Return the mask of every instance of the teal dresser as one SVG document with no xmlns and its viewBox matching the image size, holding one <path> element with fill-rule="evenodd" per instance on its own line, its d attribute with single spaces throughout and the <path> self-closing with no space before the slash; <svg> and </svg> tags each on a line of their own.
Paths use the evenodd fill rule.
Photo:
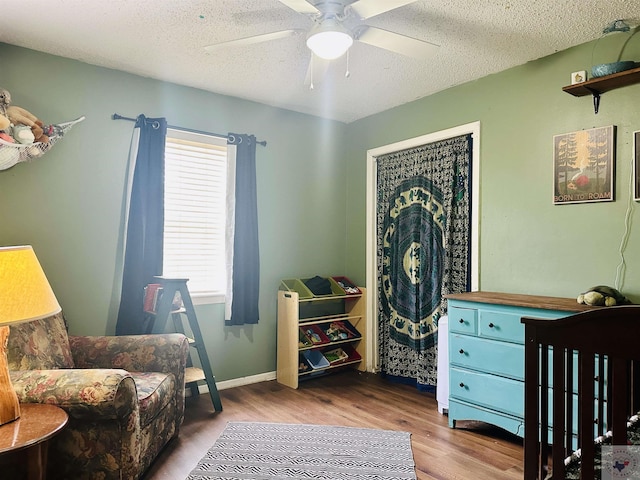
<svg viewBox="0 0 640 480">
<path fill-rule="evenodd" d="M 459 294 L 448 295 L 449 355 L 449 426 L 454 428 L 457 421 L 467 420 L 480 421 L 495 425 L 519 436 L 524 437 L 524 327 L 520 320 L 524 316 L 553 319 L 591 308 L 577 303 L 576 299 L 487 292 L 471 292 Z"/>
</svg>

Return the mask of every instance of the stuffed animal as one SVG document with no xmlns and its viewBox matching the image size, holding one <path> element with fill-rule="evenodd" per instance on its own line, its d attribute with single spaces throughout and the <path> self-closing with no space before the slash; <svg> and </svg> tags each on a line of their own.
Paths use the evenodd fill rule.
<svg viewBox="0 0 640 480">
<path fill-rule="evenodd" d="M 43 123 L 37 117 L 27 110 L 21 107 L 11 105 L 7 107 L 7 115 L 12 124 L 17 125 L 26 125 L 30 127 L 33 133 L 36 142 L 44 143 L 48 143 L 50 137 L 44 135 L 42 127 Z"/>
<path fill-rule="evenodd" d="M 7 107 L 10 105 L 11 101 L 11 96 L 9 92 L 5 89 L 0 88 L 0 114 L 6 117 L 7 115 Z"/>
<path fill-rule="evenodd" d="M 34 134 L 29 126 L 21 124 L 17 124 L 19 125 L 14 125 L 11 129 L 11 134 L 15 141 L 21 144 L 33 144 L 35 140 Z"/>
<path fill-rule="evenodd" d="M 6 117 L 13 126 L 22 125 L 26 125 L 32 130 L 35 142 L 48 143 L 49 137 L 43 133 L 43 123 L 34 115 L 32 113 L 21 107 L 11 105 L 11 96 L 8 90 L 0 88 L 0 115 Z M 4 123 L 0 117 L 0 130 L 6 130 L 8 126 L 2 127 L 3 123 Z M 21 143 L 20 140 L 16 139 Z"/>
<path fill-rule="evenodd" d="M 577 303 L 595 306 L 609 306 L 629 304 L 631 303 L 622 293 L 612 287 L 604 286 L 596 286 L 591 288 L 577 297 Z"/>
<path fill-rule="evenodd" d="M 10 120 L 4 115 L 0 114 L 0 131 L 6 131 L 10 126 Z"/>
<path fill-rule="evenodd" d="M 0 89 L 0 130 L 5 131 L 10 127 L 10 121 L 7 115 L 6 109 L 10 102 L 10 95 L 8 91 L 4 89 Z"/>
</svg>

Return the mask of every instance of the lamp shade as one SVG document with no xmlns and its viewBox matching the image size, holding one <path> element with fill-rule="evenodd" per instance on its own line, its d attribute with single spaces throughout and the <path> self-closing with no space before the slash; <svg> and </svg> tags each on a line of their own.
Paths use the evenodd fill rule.
<svg viewBox="0 0 640 480">
<path fill-rule="evenodd" d="M 60 312 L 61 308 L 52 290 L 31 246 L 13 246 L 11 247 L 0 247 L 0 325 L 24 322 L 44 318 Z"/>
<path fill-rule="evenodd" d="M 12 386 L 7 363 L 7 345 L 9 333 L 9 325 L 44 318 L 59 312 L 61 309 L 31 246 L 18 246 L 14 247 L 0 247 L 0 426 L 15 420 L 20 417 L 20 409 L 17 396 Z"/>
<path fill-rule="evenodd" d="M 307 39 L 307 45 L 312 51 L 316 55 L 321 58 L 329 60 L 338 58 L 346 53 L 353 43 L 353 38 L 345 28 L 336 20 L 332 18 L 328 18 L 323 21 L 311 31 Z"/>
</svg>

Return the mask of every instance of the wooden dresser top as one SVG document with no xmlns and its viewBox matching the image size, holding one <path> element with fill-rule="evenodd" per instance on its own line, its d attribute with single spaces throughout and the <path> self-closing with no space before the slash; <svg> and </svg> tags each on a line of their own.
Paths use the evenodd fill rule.
<svg viewBox="0 0 640 480">
<path fill-rule="evenodd" d="M 586 311 L 598 307 L 594 307 L 577 303 L 576 298 L 567 298 L 506 293 L 477 291 L 478 292 L 470 292 L 446 295 L 445 298 L 455 300 L 511 306 L 574 312 Z"/>
</svg>

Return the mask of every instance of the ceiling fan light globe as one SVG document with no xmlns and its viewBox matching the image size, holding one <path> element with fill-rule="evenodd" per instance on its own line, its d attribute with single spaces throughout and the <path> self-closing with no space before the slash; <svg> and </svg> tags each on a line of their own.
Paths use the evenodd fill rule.
<svg viewBox="0 0 640 480">
<path fill-rule="evenodd" d="M 321 30 L 309 36 L 306 43 L 309 49 L 317 56 L 324 59 L 331 60 L 338 58 L 345 54 L 353 43 L 353 39 L 346 31 L 326 30 Z"/>
</svg>

